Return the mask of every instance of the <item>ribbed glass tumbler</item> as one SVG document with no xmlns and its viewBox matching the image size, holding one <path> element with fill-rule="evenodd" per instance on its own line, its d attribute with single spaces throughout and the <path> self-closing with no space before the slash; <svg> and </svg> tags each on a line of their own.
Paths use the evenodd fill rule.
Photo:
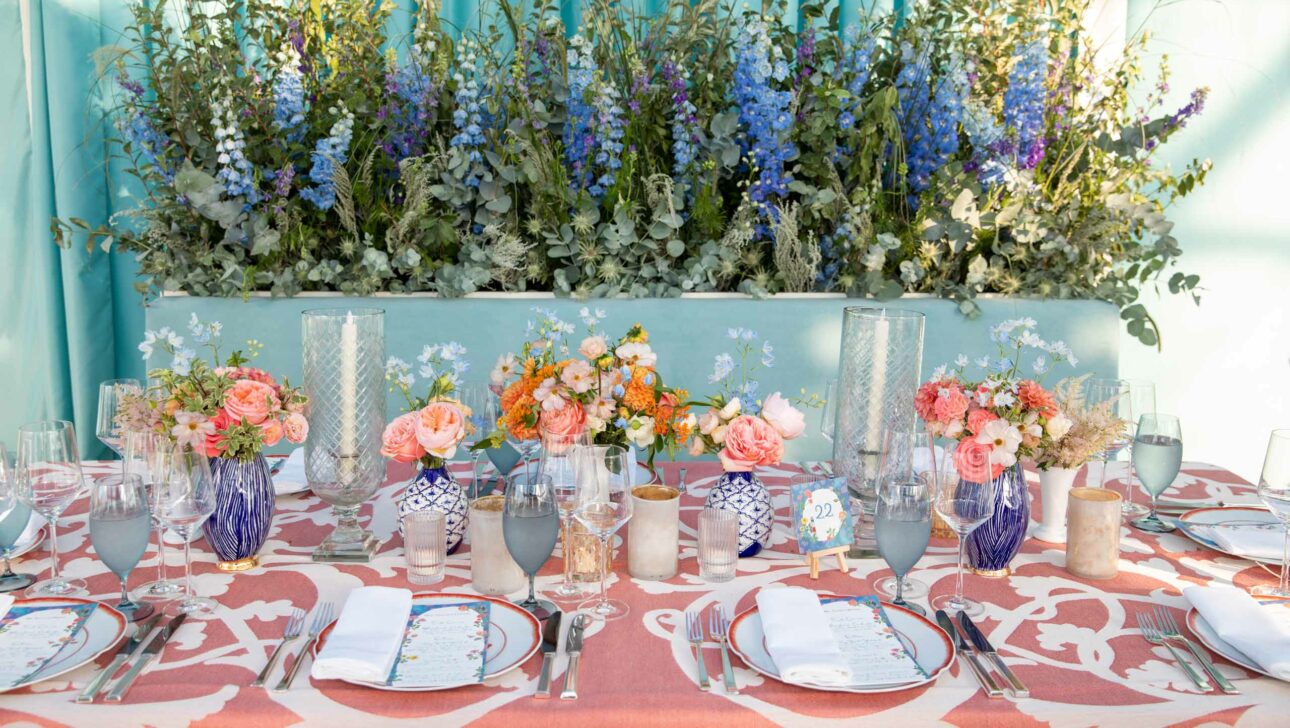
<svg viewBox="0 0 1290 728">
<path fill-rule="evenodd" d="M 379 544 L 374 535 L 360 527 L 357 516 L 360 506 L 371 497 L 384 479 L 385 467 L 380 451 L 385 412 L 384 347 L 384 311 L 377 309 L 335 309 L 307 310 L 302 313 L 303 386 L 310 399 L 308 410 L 310 432 L 305 444 L 305 473 L 312 491 L 332 506 L 339 524 L 313 553 L 314 561 L 370 562 Z"/>
<path fill-rule="evenodd" d="M 847 307 L 844 312 L 838 379 L 833 460 L 835 473 L 846 478 L 852 497 L 855 532 L 851 558 L 877 557 L 874 524 L 878 487 L 886 475 L 907 477 L 912 466 L 912 439 L 895 435 L 915 431 L 914 399 L 920 380 L 925 317 L 922 313 L 898 309 Z"/>
</svg>

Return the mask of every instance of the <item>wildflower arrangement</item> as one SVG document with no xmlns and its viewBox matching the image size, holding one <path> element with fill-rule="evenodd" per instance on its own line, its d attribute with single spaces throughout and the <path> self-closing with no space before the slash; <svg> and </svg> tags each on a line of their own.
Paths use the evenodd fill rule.
<svg viewBox="0 0 1290 728">
<path fill-rule="evenodd" d="M 386 364 L 386 377 L 392 392 L 400 392 L 407 404 L 406 411 L 388 424 L 383 432 L 381 454 L 399 463 L 418 463 L 421 468 L 442 468 L 466 438 L 475 432 L 472 409 L 452 396 L 461 385 L 461 378 L 469 369 L 466 348 L 456 341 L 424 346 L 416 361 L 420 364 L 417 374 L 428 385 L 425 397 L 416 397 L 412 391 L 417 379 L 410 363 L 391 355 Z"/>
<path fill-rule="evenodd" d="M 1060 439 L 1070 429 L 1071 421 L 1061 411 L 1053 394 L 1034 379 L 1022 376 L 1022 357 L 1034 352 L 1029 369 L 1039 379 L 1056 364 L 1065 361 L 1075 366 L 1077 360 L 1065 342 L 1046 342 L 1035 332 L 1036 322 L 1029 318 L 1005 320 L 991 329 L 991 337 L 998 349 L 998 359 L 984 356 L 973 363 L 985 373 L 982 379 L 973 382 L 966 374 L 968 358 L 960 354 L 953 368 L 942 366 L 917 390 L 914 405 L 918 416 L 924 420 L 929 437 L 942 437 L 958 441 L 954 454 L 954 466 L 961 478 L 973 482 L 992 480 L 1023 458 L 1032 457 L 1046 444 Z"/>
<path fill-rule="evenodd" d="M 193 314 L 188 327 L 188 343 L 210 350 L 210 362 L 197 356 L 197 351 L 186 344 L 185 337 L 169 328 L 146 332 L 144 341 L 138 347 L 147 362 L 159 352 L 170 355 L 169 367 L 150 369 L 149 378 L 157 383 L 146 393 L 124 398 L 116 423 L 126 430 L 145 426 L 170 437 L 176 443 L 211 457 L 235 458 L 246 463 L 284 439 L 296 445 L 305 441 L 310 428 L 304 413 L 309 399 L 285 380 L 280 383 L 266 371 L 249 365 L 262 346 L 255 341 L 248 342 L 247 352 L 235 351 L 222 360 L 219 353 L 220 322 L 203 323 Z"/>
<path fill-rule="evenodd" d="M 1203 110 L 1207 89 L 1197 89 L 1180 105 L 1172 101 L 1164 63 L 1149 93 L 1140 58 L 1146 38 L 1133 37 L 1118 60 L 1094 64 L 1098 44 L 1080 25 L 1092 0 L 940 0 L 844 17 L 826 0 L 795 2 L 801 23 L 785 24 L 787 0 L 760 2 L 763 15 L 734 0 L 670 0 L 646 18 L 616 0 L 588 0 L 578 34 L 562 27 L 556 2 L 479 2 L 476 29 L 458 30 L 440 21 L 438 1 L 418 2 L 410 33 L 391 34 L 393 0 L 250 0 L 180 4 L 135 0 L 125 45 L 99 52 L 119 153 L 146 188 L 143 203 L 100 226 L 76 218 L 52 223 L 60 244 L 86 234 L 88 246 L 125 250 L 138 256 L 145 291 L 176 289 L 203 296 L 334 290 L 349 293 L 435 291 L 448 297 L 480 290 L 549 290 L 581 297 L 673 296 L 692 291 L 836 291 L 885 299 L 916 291 L 952 298 L 972 317 L 978 293 L 1109 300 L 1119 306 L 1131 334 L 1158 345 L 1159 331 L 1138 297 L 1146 285 L 1196 297 L 1199 278 L 1174 269 L 1181 250 L 1164 212 L 1206 178 L 1208 160 L 1172 172 L 1155 162 L 1159 149 Z"/>
<path fill-rule="evenodd" d="M 1077 469 L 1105 452 L 1115 441 L 1121 438 L 1130 424 L 1114 414 L 1112 401 L 1089 405 L 1083 395 L 1083 384 L 1089 375 L 1065 379 L 1053 387 L 1053 394 L 1061 413 L 1049 423 L 1050 435 L 1036 452 L 1034 458 L 1037 467 L 1043 470 L 1054 468 Z"/>
<path fill-rule="evenodd" d="M 727 336 L 734 343 L 735 355 L 724 353 L 717 356 L 709 383 L 719 385 L 718 393 L 692 404 L 709 408 L 698 420 L 698 432 L 689 449 L 690 455 L 716 454 L 727 472 L 747 472 L 761 466 L 777 466 L 783 458 L 785 441 L 801 436 L 805 430 L 804 413 L 793 405 L 819 406 L 823 402 L 814 396 L 791 401 L 775 391 L 763 400 L 756 400 L 759 384 L 755 377 L 758 365 L 769 368 L 774 364 L 773 348 L 767 340 L 757 346 L 758 336 L 755 331 L 741 327 L 728 329 Z"/>
<path fill-rule="evenodd" d="M 499 430 L 481 446 L 493 446 L 505 438 L 520 441 L 538 439 L 544 433 L 560 436 L 576 436 L 588 433 L 593 444 L 631 446 L 641 449 L 651 464 L 659 451 L 672 455 L 686 445 L 696 426 L 696 417 L 689 411 L 687 390 L 667 387 L 656 369 L 658 357 L 649 344 L 649 333 L 637 323 L 615 340 L 598 330 L 606 313 L 585 307 L 579 312 L 587 334 L 574 352 L 565 340 L 576 328 L 545 309 L 535 309 L 539 318 L 529 322 L 527 339 L 518 354 L 504 354 L 490 374 L 490 386 L 500 398 Z"/>
</svg>

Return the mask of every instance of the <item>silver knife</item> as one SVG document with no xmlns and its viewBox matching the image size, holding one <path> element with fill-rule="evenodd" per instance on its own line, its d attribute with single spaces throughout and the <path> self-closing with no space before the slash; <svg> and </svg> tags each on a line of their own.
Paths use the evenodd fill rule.
<svg viewBox="0 0 1290 728">
<path fill-rule="evenodd" d="M 557 610 L 548 617 L 543 627 L 541 648 L 543 659 L 535 697 L 540 698 L 550 698 L 551 671 L 557 654 L 562 615 L 561 611 Z"/>
<path fill-rule="evenodd" d="M 956 652 L 965 659 L 989 698 L 1001 697 L 1004 693 L 997 685 L 991 675 L 980 662 L 977 656 L 961 633 L 955 626 L 952 620 L 944 610 L 937 610 L 935 615 L 938 625 L 948 634 L 955 645 Z"/>
<path fill-rule="evenodd" d="M 590 618 L 584 614 L 578 614 L 574 619 L 569 631 L 566 641 L 566 652 L 569 657 L 561 699 L 577 699 L 577 682 L 580 654 L 582 649 L 584 629 Z"/>
<path fill-rule="evenodd" d="M 174 617 L 150 639 L 142 652 L 131 667 L 116 683 L 105 699 L 110 702 L 120 702 L 128 691 L 134 681 L 143 670 L 162 650 L 165 644 L 186 618 L 187 614 L 181 613 Z"/>
<path fill-rule="evenodd" d="M 1030 694 L 1026 687 L 1004 661 L 982 632 L 966 613 L 960 612 L 958 616 L 959 623 L 970 639 L 978 652 L 984 654 L 990 659 L 1010 685 L 1010 690 L 1016 698 L 1027 698 Z"/>
<path fill-rule="evenodd" d="M 163 615 L 160 611 L 141 623 L 137 624 L 134 633 L 127 641 L 123 643 L 107 666 L 103 668 L 75 699 L 76 703 L 91 703 L 105 684 L 129 658 L 142 643 Z"/>
</svg>

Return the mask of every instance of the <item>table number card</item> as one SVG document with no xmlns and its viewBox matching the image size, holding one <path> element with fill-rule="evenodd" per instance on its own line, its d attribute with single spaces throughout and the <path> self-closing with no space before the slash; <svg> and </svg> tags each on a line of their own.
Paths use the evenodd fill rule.
<svg viewBox="0 0 1290 728">
<path fill-rule="evenodd" d="M 805 555 L 811 578 L 818 578 L 819 568 L 822 559 L 828 556 L 836 557 L 839 568 L 844 572 L 848 569 L 844 556 L 853 540 L 852 516 L 850 512 L 850 498 L 845 478 L 828 478 L 807 482 L 794 482 L 791 487 L 792 518 L 797 525 L 797 537 L 799 552 Z"/>
<path fill-rule="evenodd" d="M 483 682 L 489 620 L 490 604 L 486 601 L 456 604 L 416 604 L 411 608 L 404 639 L 386 685 L 395 686 L 404 683 L 422 685 L 462 685 Z"/>
<path fill-rule="evenodd" d="M 13 606 L 0 620 L 0 685 L 6 689 L 23 683 L 42 668 L 73 640 L 97 607 L 94 603 L 80 604 L 63 604 L 47 606 Z"/>
<path fill-rule="evenodd" d="M 858 685 L 900 684 L 928 679 L 928 674 L 912 656 L 893 628 L 877 598 L 868 596 L 821 599 L 821 605 L 829 619 L 831 631 L 852 672 L 852 683 Z"/>
</svg>

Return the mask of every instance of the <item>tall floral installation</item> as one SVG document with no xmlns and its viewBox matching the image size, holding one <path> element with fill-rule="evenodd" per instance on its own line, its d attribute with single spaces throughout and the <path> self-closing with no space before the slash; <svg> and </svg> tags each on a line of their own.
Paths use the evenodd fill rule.
<svg viewBox="0 0 1290 728">
<path fill-rule="evenodd" d="M 971 316 L 979 293 L 1107 300 L 1119 306 L 1130 332 L 1149 345 L 1160 341 L 1155 323 L 1138 298 L 1149 285 L 1196 297 L 1199 277 L 1174 269 L 1181 250 L 1164 212 L 1202 182 L 1210 163 L 1197 160 L 1176 172 L 1159 165 L 1155 155 L 1204 107 L 1204 87 L 1179 109 L 1164 108 L 1169 69 L 1148 80 L 1139 61 L 1145 38 L 1136 38 L 1108 65 L 1094 65 L 1094 42 L 1079 25 L 1091 0 L 946 0 L 913 4 L 906 14 L 840 16 L 831 3 L 798 2 L 801 31 L 787 24 L 784 0 L 765 2 L 764 16 L 723 0 L 672 0 L 656 16 L 642 19 L 614 0 L 592 0 L 576 35 L 560 24 L 556 2 L 481 2 L 479 27 L 459 32 L 440 25 L 438 2 L 420 3 L 412 33 L 396 37 L 386 31 L 394 5 L 387 0 L 261 0 L 169 6 L 157 0 L 138 0 L 123 44 L 102 54 L 119 151 L 146 188 L 146 200 L 101 228 L 80 220 L 53 221 L 61 244 L 88 232 L 88 245 L 136 254 L 148 293 L 173 289 L 207 296 L 335 290 L 351 293 L 433 291 L 450 296 L 483 290 L 549 290 L 578 297 L 671 296 L 697 291 L 787 292 L 832 291 L 886 299 L 917 292 L 952 298 Z"/>
</svg>

